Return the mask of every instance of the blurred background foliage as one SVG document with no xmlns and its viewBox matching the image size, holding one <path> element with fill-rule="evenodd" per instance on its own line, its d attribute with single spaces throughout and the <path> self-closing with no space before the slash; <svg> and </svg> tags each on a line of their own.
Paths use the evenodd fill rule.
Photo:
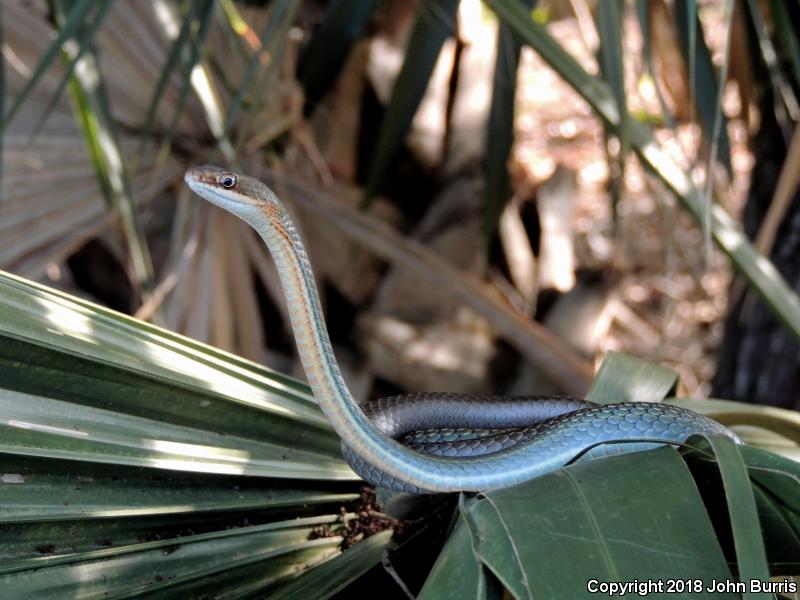
<svg viewBox="0 0 800 600">
<path fill-rule="evenodd" d="M 21 591 L 65 581 L 60 593 L 93 593 L 81 574 L 88 564 L 121 575 L 104 583 L 121 594 L 226 590 L 232 598 L 257 594 L 388 525 L 339 459 L 336 441 L 303 385 L 278 373 L 301 376 L 275 268 L 250 227 L 192 197 L 181 180 L 187 165 L 223 163 L 265 179 L 288 203 L 309 246 L 338 359 L 357 401 L 407 391 L 587 394 L 597 365 L 612 350 L 669 366 L 681 376 L 673 395 L 727 399 L 794 409 L 800 408 L 800 192 L 800 53 L 798 4 L 780 0 L 632 1 L 430 0 L 313 1 L 17 0 L 2 3 L 2 173 L 0 177 L 0 268 L 55 290 L 9 275 L 2 278 L 3 408 L 8 439 L 3 452 L 7 534 L 8 582 Z M 727 418 L 756 427 L 759 445 L 795 458 L 798 433 L 794 414 L 734 405 Z M 380 532 L 345 553 L 350 559 L 285 593 L 302 594 L 306 584 L 335 593 L 379 562 L 390 537 Z M 381 574 L 419 590 L 441 545 L 452 505 L 405 541 L 428 567 L 411 583 L 388 568 Z M 707 529 L 724 570 L 737 561 L 718 522 L 693 515 Z M 793 573 L 788 542 L 764 549 L 773 573 Z M 498 583 L 519 592 L 496 568 L 462 580 L 486 593 Z M 442 564 L 458 559 L 459 546 L 449 543 L 428 585 L 453 585 Z M 791 492 L 756 493 L 762 524 L 770 497 L 791 513 Z M 662 467 L 699 482 L 697 463 L 688 469 L 664 454 Z M 648 379 L 634 369 L 620 378 L 635 388 Z M 459 510 L 469 522 L 483 510 L 462 500 Z M 231 551 L 213 567 L 196 561 Z M 775 529 L 798 530 L 789 518 Z M 38 481 L 36 492 L 14 483 Z M 48 578 L 32 575 L 45 562 Z M 136 317 L 130 320 L 87 301 Z"/>
</svg>

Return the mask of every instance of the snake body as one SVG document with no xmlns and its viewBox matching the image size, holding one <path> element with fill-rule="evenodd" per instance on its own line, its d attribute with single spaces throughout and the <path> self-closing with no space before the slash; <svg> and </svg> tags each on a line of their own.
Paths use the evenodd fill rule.
<svg viewBox="0 0 800 600">
<path fill-rule="evenodd" d="M 582 456 L 594 457 L 605 454 L 635 451 L 666 443 L 682 442 L 694 434 L 723 434 L 739 442 L 738 436 L 720 424 L 692 411 L 663 404 L 637 402 L 599 405 L 569 398 L 481 397 L 441 394 L 417 394 L 386 399 L 366 406 L 369 416 L 356 404 L 342 378 L 328 336 L 314 279 L 304 246 L 284 206 L 266 185 L 254 178 L 211 166 L 189 168 L 184 180 L 198 195 L 245 220 L 261 235 L 273 257 L 283 286 L 299 356 L 315 398 L 343 443 L 343 455 L 359 475 L 376 486 L 408 492 L 482 491 L 516 484 L 554 470 Z M 409 439 L 411 448 L 393 438 Z M 436 429 L 428 435 L 423 430 Z"/>
</svg>

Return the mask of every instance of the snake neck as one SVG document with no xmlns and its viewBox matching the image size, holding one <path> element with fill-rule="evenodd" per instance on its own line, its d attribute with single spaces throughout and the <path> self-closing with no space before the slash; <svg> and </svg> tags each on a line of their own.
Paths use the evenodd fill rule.
<svg viewBox="0 0 800 600">
<path fill-rule="evenodd" d="M 339 369 L 327 331 L 313 274 L 304 246 L 296 229 L 283 208 L 277 213 L 267 214 L 263 223 L 251 222 L 263 239 L 273 257 L 282 283 L 298 353 L 309 384 L 320 407 L 340 438 L 355 451 L 381 464 L 382 468 L 398 477 L 405 471 L 406 464 L 397 456 L 411 453 L 408 449 L 384 436 L 369 420 L 350 394 Z"/>
</svg>

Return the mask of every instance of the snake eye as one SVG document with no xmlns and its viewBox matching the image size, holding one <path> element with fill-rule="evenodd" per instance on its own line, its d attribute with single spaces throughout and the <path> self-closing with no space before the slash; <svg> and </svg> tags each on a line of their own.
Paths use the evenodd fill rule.
<svg viewBox="0 0 800 600">
<path fill-rule="evenodd" d="M 233 188 L 236 184 L 237 180 L 236 176 L 230 174 L 226 174 L 219 177 L 218 182 L 220 185 L 227 189 Z"/>
</svg>

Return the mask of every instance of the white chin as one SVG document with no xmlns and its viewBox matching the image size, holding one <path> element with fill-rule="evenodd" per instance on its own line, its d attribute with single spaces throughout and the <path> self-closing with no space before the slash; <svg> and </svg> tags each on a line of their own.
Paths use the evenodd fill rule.
<svg viewBox="0 0 800 600">
<path fill-rule="evenodd" d="M 241 213 L 242 204 L 228 198 L 216 188 L 208 186 L 195 182 L 190 182 L 188 185 L 193 191 L 205 199 L 226 210 L 235 214 Z"/>
</svg>

